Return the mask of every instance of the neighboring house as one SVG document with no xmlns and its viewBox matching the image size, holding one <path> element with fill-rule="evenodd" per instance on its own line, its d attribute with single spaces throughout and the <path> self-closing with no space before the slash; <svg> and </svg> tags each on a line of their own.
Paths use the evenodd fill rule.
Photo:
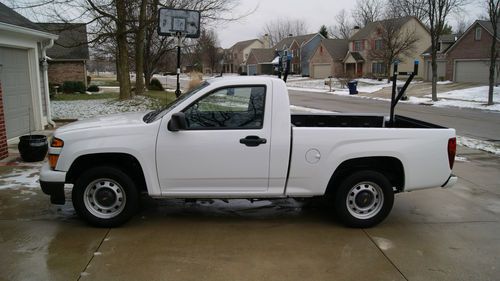
<svg viewBox="0 0 500 281">
<path fill-rule="evenodd" d="M 441 35 L 439 41 L 438 45 L 437 58 L 436 63 L 437 61 L 437 70 L 438 74 L 437 76 L 438 80 L 444 80 L 446 76 L 446 58 L 445 53 L 457 40 L 458 36 L 454 34 L 447 35 Z M 425 71 L 424 76 L 425 81 L 432 81 L 431 49 L 433 47 L 430 47 L 423 53 L 424 61 L 423 67 Z"/>
<path fill-rule="evenodd" d="M 236 43 L 226 52 L 226 56 L 224 64 L 224 68 L 225 72 L 230 73 L 239 73 L 246 72 L 246 62 L 249 56 L 251 50 L 257 48 L 264 48 L 264 42 L 259 39 L 250 39 L 252 40 L 241 41 Z"/>
<path fill-rule="evenodd" d="M 272 62 L 275 57 L 276 51 L 271 48 L 260 48 L 256 49 L 251 49 L 247 62 L 247 69 L 246 71 L 248 75 L 255 75 L 268 74 L 272 75 L 274 71 L 273 70 L 273 66 Z"/>
<path fill-rule="evenodd" d="M 53 84 L 62 84 L 66 81 L 82 81 L 87 88 L 87 62 L 89 59 L 89 52 L 87 36 L 86 24 L 82 23 L 36 23 L 48 32 L 60 35 L 53 47 L 46 52 L 49 59 L 49 68 L 48 72 L 49 78 L 49 82 Z"/>
<path fill-rule="evenodd" d="M 28 133 L 32 130 L 42 130 L 48 123 L 55 125 L 51 120 L 47 75 L 46 51 L 51 48 L 58 36 L 47 32 L 39 26 L 14 11 L 0 2 L 0 158 L 5 158 L 7 154 L 7 141 Z"/>
<path fill-rule="evenodd" d="M 493 29 L 490 21 L 476 20 L 462 35 L 445 53 L 446 59 L 446 79 L 458 82 L 473 82 L 486 84 L 489 80 L 489 70 L 490 50 L 493 37 Z M 499 40 L 498 36 L 495 40 Z"/>
<path fill-rule="evenodd" d="M 335 77 L 343 75 L 344 71 L 344 67 L 343 60 L 348 50 L 348 40 L 338 39 L 323 39 L 319 45 L 314 52 L 310 60 L 310 77 L 315 78 L 326 78 L 330 76 Z"/>
<path fill-rule="evenodd" d="M 418 40 L 415 44 L 414 48 L 408 56 L 402 56 L 398 58 L 400 60 L 399 69 L 402 71 L 409 71 L 413 69 L 413 65 L 415 60 L 423 61 L 423 53 L 431 44 L 430 34 L 426 27 L 416 18 L 412 16 L 405 17 L 373 22 L 360 29 L 349 38 L 349 51 L 344 59 L 346 72 L 354 76 L 381 75 L 385 75 L 386 71 L 385 63 L 380 59 L 373 57 L 372 51 L 380 50 L 384 49 L 382 37 L 382 29 L 384 25 L 389 24 L 393 26 L 401 26 L 400 30 L 401 34 L 409 34 L 414 33 Z M 416 77 L 423 77 L 424 71 L 421 67 Z"/>
<path fill-rule="evenodd" d="M 303 76 L 310 76 L 309 69 L 310 59 L 314 51 L 318 46 L 324 37 L 320 33 L 311 34 L 295 36 L 290 35 L 290 36 L 283 39 L 274 46 L 274 49 L 280 51 L 286 51 L 286 53 L 292 54 L 292 58 L 290 68 L 290 72 L 294 74 L 300 74 Z"/>
</svg>

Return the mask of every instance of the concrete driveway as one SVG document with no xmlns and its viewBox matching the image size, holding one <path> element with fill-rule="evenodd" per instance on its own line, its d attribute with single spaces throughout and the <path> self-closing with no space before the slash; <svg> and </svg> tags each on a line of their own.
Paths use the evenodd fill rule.
<svg viewBox="0 0 500 281">
<path fill-rule="evenodd" d="M 459 183 L 451 190 L 434 189 L 397 195 L 393 211 L 385 222 L 372 229 L 348 229 L 338 223 L 321 200 L 296 201 L 292 199 L 285 200 L 249 202 L 245 200 L 188 202 L 180 200 L 155 200 L 145 197 L 142 201 L 142 211 L 133 220 L 122 227 L 113 229 L 101 229 L 88 226 L 75 216 L 70 201 L 64 207 L 50 206 L 48 198 L 37 188 L 23 186 L 12 182 L 13 174 L 38 167 L 22 166 L 17 162 L 1 163 L 0 171 L 0 280 L 497 280 L 500 275 L 500 188 L 500 158 L 479 151 L 460 148 L 459 154 L 468 160 L 456 163 L 455 173 L 460 176 Z M 27 176 L 36 180 L 36 172 Z"/>
</svg>

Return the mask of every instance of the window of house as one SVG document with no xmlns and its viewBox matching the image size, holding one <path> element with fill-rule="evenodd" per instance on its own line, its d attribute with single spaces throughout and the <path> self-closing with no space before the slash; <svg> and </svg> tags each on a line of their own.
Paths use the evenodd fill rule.
<svg viewBox="0 0 500 281">
<path fill-rule="evenodd" d="M 378 50 L 379 50 L 383 49 L 383 41 L 382 39 L 379 39 L 375 40 L 375 49 Z"/>
<path fill-rule="evenodd" d="M 386 67 L 384 63 L 380 62 L 375 62 L 373 63 L 372 64 L 372 73 L 377 74 L 385 74 L 386 72 Z"/>
<path fill-rule="evenodd" d="M 475 30 L 475 40 L 477 41 L 481 40 L 481 27 L 477 27 Z"/>
<path fill-rule="evenodd" d="M 211 129 L 259 129 L 263 127 L 266 86 L 246 86 L 244 87 L 230 87 L 217 90 L 203 97 L 184 110 L 188 129 L 196 130 Z"/>
<path fill-rule="evenodd" d="M 363 41 L 355 41 L 354 44 L 354 51 L 358 52 L 363 50 Z"/>
</svg>

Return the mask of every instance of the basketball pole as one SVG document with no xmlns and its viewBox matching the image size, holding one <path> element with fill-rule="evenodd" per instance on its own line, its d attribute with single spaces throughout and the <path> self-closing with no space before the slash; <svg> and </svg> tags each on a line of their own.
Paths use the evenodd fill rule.
<svg viewBox="0 0 500 281">
<path fill-rule="evenodd" d="M 177 43 L 177 84 L 175 94 L 177 99 L 181 94 L 180 87 L 180 61 L 181 39 L 181 35 L 179 31 L 176 35 L 177 35 L 178 42 Z"/>
</svg>

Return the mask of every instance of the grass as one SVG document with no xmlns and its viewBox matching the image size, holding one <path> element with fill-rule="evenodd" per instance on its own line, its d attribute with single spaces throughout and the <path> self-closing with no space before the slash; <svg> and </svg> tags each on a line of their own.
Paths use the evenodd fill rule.
<svg viewBox="0 0 500 281">
<path fill-rule="evenodd" d="M 52 101 L 68 101 L 87 100 L 110 99 L 119 99 L 119 93 L 104 93 L 88 95 L 88 94 L 75 93 L 73 94 L 59 94 L 51 98 Z M 145 92 L 145 96 L 158 100 L 160 106 L 162 107 L 172 102 L 176 99 L 174 92 L 149 90 L 151 91 Z"/>
<path fill-rule="evenodd" d="M 150 90 L 146 92 L 145 93 L 144 95 L 149 97 L 157 99 L 162 107 L 173 102 L 176 98 L 175 93 L 171 91 L 162 91 Z"/>
<path fill-rule="evenodd" d="M 119 86 L 119 82 L 115 80 L 117 79 L 113 77 L 92 77 L 90 85 L 107 86 Z"/>
<path fill-rule="evenodd" d="M 58 94 L 52 97 L 51 98 L 52 101 L 66 101 L 87 100 L 108 99 L 117 99 L 119 94 L 117 93 L 112 93 L 92 94 L 92 95 L 77 93 L 73 93 L 75 94 Z"/>
</svg>

